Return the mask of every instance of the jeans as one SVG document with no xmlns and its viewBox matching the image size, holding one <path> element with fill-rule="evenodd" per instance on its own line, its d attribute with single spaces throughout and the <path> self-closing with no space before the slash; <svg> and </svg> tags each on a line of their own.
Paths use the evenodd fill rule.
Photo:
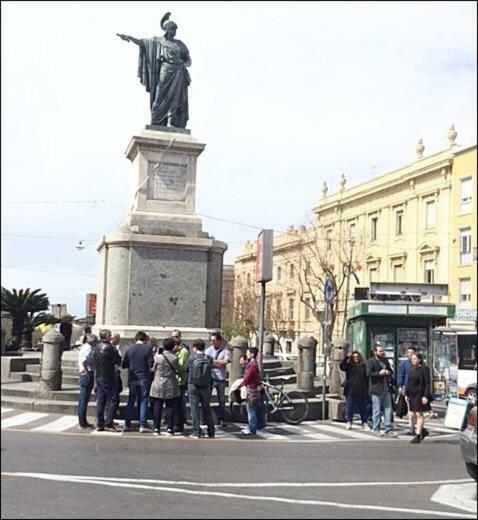
<svg viewBox="0 0 478 520">
<path fill-rule="evenodd" d="M 353 414 L 355 410 L 359 411 L 362 423 L 366 423 L 368 418 L 367 408 L 368 402 L 368 396 L 358 396 L 348 395 L 346 398 L 346 421 L 351 423 L 353 419 Z"/>
<path fill-rule="evenodd" d="M 85 426 L 87 423 L 87 406 L 89 402 L 94 384 L 94 373 L 88 373 L 84 375 L 80 374 L 79 377 L 80 394 L 78 406 L 78 421 L 80 426 Z"/>
<path fill-rule="evenodd" d="M 212 396 L 212 389 L 215 388 L 216 390 L 218 401 L 218 421 L 225 421 L 225 395 L 226 381 L 224 380 L 213 379 L 211 388 L 210 393 Z"/>
<path fill-rule="evenodd" d="M 185 393 L 186 395 L 187 385 L 180 385 L 180 393 L 181 391 L 177 408 L 176 423 L 176 431 L 181 432 L 184 430 L 184 425 L 186 421 L 186 400 Z"/>
<path fill-rule="evenodd" d="M 254 405 L 250 404 L 249 399 L 246 400 L 247 413 L 248 419 L 248 426 L 249 430 L 252 434 L 256 434 L 257 430 L 260 430 L 266 427 L 265 418 L 265 405 L 264 398 L 261 394 L 261 396 L 258 400 L 257 404 Z"/>
<path fill-rule="evenodd" d="M 111 406 L 111 401 L 115 399 L 116 393 L 116 380 L 98 379 L 96 380 L 97 388 L 97 427 L 112 426 L 114 417 L 114 406 Z M 105 409 L 108 404 L 108 409 L 105 419 Z"/>
<path fill-rule="evenodd" d="M 120 402 L 120 393 L 122 392 L 123 388 L 120 372 L 117 372 L 115 376 L 115 394 L 111 402 L 107 404 L 106 410 L 106 414 L 108 414 L 109 409 L 110 405 L 113 408 L 112 413 L 113 417 L 116 417 Z"/>
<path fill-rule="evenodd" d="M 383 429 L 387 432 L 391 430 L 392 426 L 392 409 L 391 396 L 388 392 L 380 396 L 371 395 L 372 401 L 372 410 L 373 430 L 377 432 L 380 430 L 381 422 L 382 410 L 383 412 Z"/>
<path fill-rule="evenodd" d="M 210 399 L 211 391 L 209 386 L 203 387 L 198 387 L 192 384 L 188 384 L 188 392 L 191 414 L 193 433 L 200 435 L 199 410 L 199 404 L 201 404 L 204 420 L 207 425 L 208 435 L 212 437 L 215 433 L 215 429 L 212 418 L 210 406 Z"/>
<path fill-rule="evenodd" d="M 147 427 L 149 394 L 150 384 L 150 379 L 142 378 L 129 381 L 129 393 L 127 405 L 125 412 L 125 426 L 130 427 L 134 407 L 137 397 L 139 400 L 139 423 L 140 427 Z"/>
<path fill-rule="evenodd" d="M 165 399 L 152 397 L 153 420 L 154 424 L 154 429 L 159 431 L 160 430 L 162 414 L 163 404 L 167 405 L 166 406 L 167 418 L 167 429 L 173 431 L 177 415 L 178 408 L 180 403 L 179 401 L 180 397 L 169 399 Z"/>
</svg>

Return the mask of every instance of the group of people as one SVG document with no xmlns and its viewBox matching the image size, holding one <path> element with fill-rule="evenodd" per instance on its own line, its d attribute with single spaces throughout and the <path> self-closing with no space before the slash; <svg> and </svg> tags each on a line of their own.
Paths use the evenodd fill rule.
<svg viewBox="0 0 478 520">
<path fill-rule="evenodd" d="M 343 384 L 346 401 L 346 428 L 350 429 L 352 425 L 353 414 L 356 409 L 360 414 L 363 429 L 370 432 L 369 418 L 371 414 L 373 432 L 380 436 L 387 435 L 396 436 L 393 425 L 392 387 L 393 371 L 385 354 L 384 347 L 380 342 L 376 342 L 373 348 L 372 357 L 366 361 L 359 351 L 347 352 L 339 367 L 345 374 L 345 380 Z M 429 370 L 424 363 L 422 354 L 416 352 L 416 347 L 410 346 L 407 351 L 407 359 L 401 363 L 397 383 L 398 396 L 404 396 L 408 405 L 409 415 L 409 434 L 413 436 L 411 443 L 420 443 L 429 434 L 428 430 L 424 427 L 425 413 L 431 410 L 432 395 Z"/>
<path fill-rule="evenodd" d="M 139 432 L 160 435 L 163 408 L 166 408 L 166 436 L 184 432 L 186 420 L 186 398 L 190 402 L 193 437 L 201 437 L 199 406 L 210 438 L 216 436 L 210 405 L 211 392 L 216 389 L 218 401 L 218 425 L 225 426 L 225 397 L 227 366 L 230 361 L 230 352 L 223 344 L 220 332 L 210 334 L 210 347 L 206 348 L 205 342 L 199 339 L 192 342 L 192 350 L 182 341 L 181 332 L 177 329 L 172 331 L 171 336 L 160 343 L 141 331 L 136 334 L 134 343 L 128 346 L 122 357 L 120 347 L 120 336 L 106 329 L 100 331 L 99 337 L 86 330 L 78 356 L 80 395 L 78 409 L 78 425 L 80 429 L 95 428 L 87 420 L 87 408 L 94 386 L 97 397 L 97 431 L 120 431 L 115 421 L 123 388 L 120 367 L 128 370 L 129 395 L 124 417 L 125 422 L 123 431 L 131 431 L 134 408 L 136 403 L 139 411 Z M 148 428 L 148 414 L 150 406 L 153 418 L 153 431 Z"/>
</svg>

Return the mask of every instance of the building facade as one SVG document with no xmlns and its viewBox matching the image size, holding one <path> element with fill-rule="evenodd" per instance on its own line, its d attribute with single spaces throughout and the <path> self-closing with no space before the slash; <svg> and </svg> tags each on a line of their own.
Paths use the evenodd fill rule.
<svg viewBox="0 0 478 520">
<path fill-rule="evenodd" d="M 318 339 L 320 352 L 323 316 L 323 283 L 325 275 L 333 277 L 337 293 L 334 303 L 334 318 L 332 339 L 344 337 L 348 310 L 354 303 L 355 287 L 369 287 L 371 282 L 393 282 L 449 284 L 449 296 L 435 296 L 424 299 L 438 303 L 459 303 L 464 315 L 476 315 L 476 264 L 473 260 L 473 250 L 476 254 L 476 145 L 464 148 L 455 144 L 456 132 L 452 126 L 448 133 L 449 146 L 426 157 L 422 140 L 417 142 L 415 159 L 398 169 L 346 189 L 346 179 L 342 175 L 337 193 L 329 194 L 325 182 L 321 198 L 313 209 L 315 220 L 313 228 L 298 227 L 274 238 L 273 280 L 267 284 L 266 328 L 275 333 L 293 352 L 301 336 L 313 335 Z M 235 260 L 235 279 L 236 297 L 247 288 L 255 295 L 254 271 L 256 248 L 255 243 L 246 243 L 244 250 Z"/>
</svg>

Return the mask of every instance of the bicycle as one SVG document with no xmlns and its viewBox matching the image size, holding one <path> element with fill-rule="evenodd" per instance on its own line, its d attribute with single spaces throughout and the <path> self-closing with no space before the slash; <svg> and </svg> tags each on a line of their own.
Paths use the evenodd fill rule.
<svg viewBox="0 0 478 520">
<path fill-rule="evenodd" d="M 295 425 L 300 423 L 305 420 L 308 414 L 309 404 L 307 396 L 301 392 L 295 390 L 291 391 L 286 391 L 283 389 L 287 379 L 282 377 L 280 378 L 281 382 L 280 388 L 269 383 L 270 379 L 267 375 L 262 382 L 266 397 L 266 401 L 270 407 L 269 413 L 279 412 L 285 422 Z"/>
</svg>

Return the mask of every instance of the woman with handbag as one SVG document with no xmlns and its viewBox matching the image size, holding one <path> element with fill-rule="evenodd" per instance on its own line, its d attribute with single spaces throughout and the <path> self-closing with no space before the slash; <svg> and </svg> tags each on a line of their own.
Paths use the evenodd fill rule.
<svg viewBox="0 0 478 520">
<path fill-rule="evenodd" d="M 411 443 L 420 443 L 429 434 L 428 430 L 424 427 L 424 412 L 430 411 L 431 407 L 430 403 L 432 399 L 430 380 L 430 373 L 428 367 L 423 364 L 423 357 L 421 353 L 416 353 L 411 356 L 410 360 L 412 365 L 408 375 L 408 384 L 405 391 L 409 409 L 409 413 L 412 414 L 412 421 L 416 426 L 416 434 L 411 441 Z"/>
<path fill-rule="evenodd" d="M 344 394 L 346 398 L 346 428 L 351 430 L 354 410 L 358 408 L 362 422 L 362 428 L 367 431 L 370 431 L 370 427 L 367 422 L 368 386 L 368 379 L 366 375 L 366 366 L 362 355 L 357 351 L 347 352 L 346 356 L 340 364 L 339 369 L 346 373 L 346 378 L 343 384 L 344 390 Z"/>
<path fill-rule="evenodd" d="M 254 347 L 249 347 L 246 353 L 247 359 L 247 364 L 243 380 L 238 387 L 247 387 L 247 397 L 246 401 L 248 421 L 248 428 L 241 431 L 245 435 L 256 435 L 257 430 L 265 429 L 265 410 L 261 376 L 258 364 L 256 358 L 258 354 L 258 348 Z"/>
</svg>

